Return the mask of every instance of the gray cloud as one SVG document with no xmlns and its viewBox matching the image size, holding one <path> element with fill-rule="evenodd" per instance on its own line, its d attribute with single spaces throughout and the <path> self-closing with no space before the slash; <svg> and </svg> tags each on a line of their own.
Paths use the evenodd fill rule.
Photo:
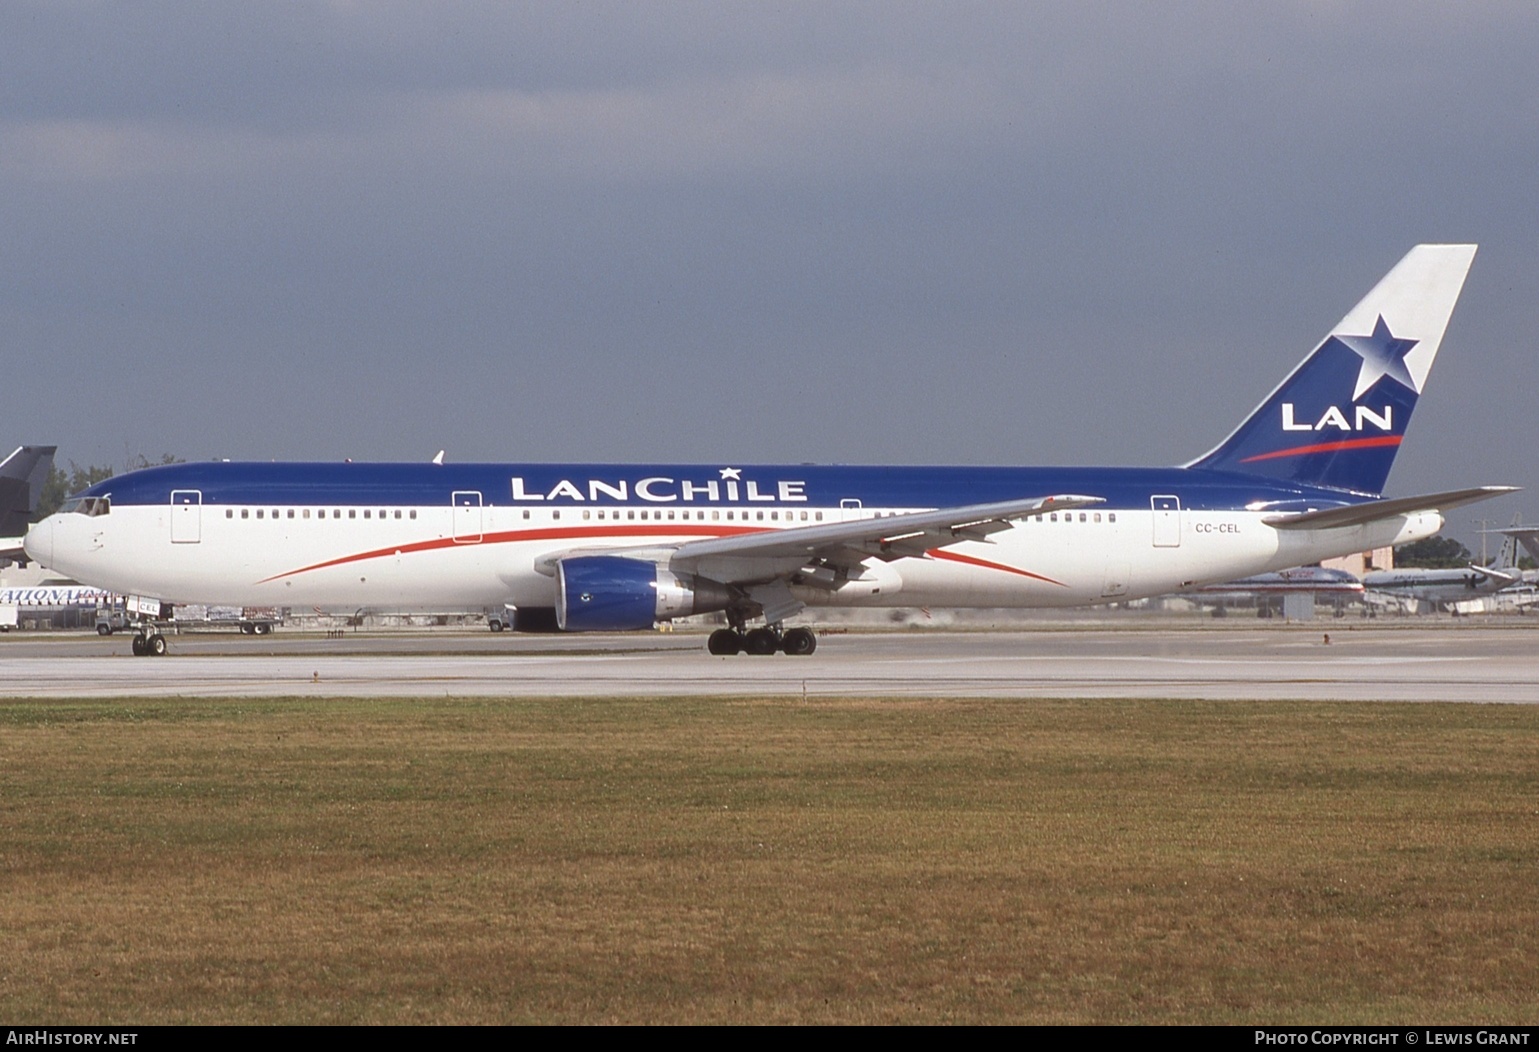
<svg viewBox="0 0 1539 1052">
<path fill-rule="evenodd" d="M 1487 481 L 1539 484 L 1539 469 L 1517 451 L 1534 382 L 1536 72 L 1539 17 L 1528 4 L 1029 5 L 823 4 L 44 4 L 12 4 L 0 18 L 0 213 L 10 250 L 0 263 L 0 318 L 12 377 L 4 402 L 13 440 L 52 440 L 79 461 L 119 460 L 125 444 L 190 456 L 417 458 L 446 445 L 458 459 L 626 458 L 1159 463 L 1187 459 L 1218 439 L 1413 242 L 1478 239 L 1484 246 L 1392 485 L 1401 491 Z"/>
</svg>

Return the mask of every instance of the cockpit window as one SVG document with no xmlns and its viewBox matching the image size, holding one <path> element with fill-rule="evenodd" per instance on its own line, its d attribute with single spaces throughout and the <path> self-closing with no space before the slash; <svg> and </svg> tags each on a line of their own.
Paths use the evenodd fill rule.
<svg viewBox="0 0 1539 1052">
<path fill-rule="evenodd" d="M 92 517 L 102 516 L 110 513 L 110 497 L 89 497 L 76 498 L 65 502 L 60 508 L 60 512 L 65 514 L 76 513 Z"/>
</svg>

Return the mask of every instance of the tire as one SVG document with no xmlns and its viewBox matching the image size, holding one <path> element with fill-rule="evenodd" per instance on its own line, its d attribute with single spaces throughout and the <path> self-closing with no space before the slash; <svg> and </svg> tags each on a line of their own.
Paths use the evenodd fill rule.
<svg viewBox="0 0 1539 1052">
<path fill-rule="evenodd" d="M 134 656 L 146 656 L 147 652 L 145 637 L 136 634 L 133 638 L 131 644 L 131 650 Z"/>
<path fill-rule="evenodd" d="M 149 637 L 146 646 L 146 651 L 148 655 L 157 657 L 166 655 L 168 649 L 166 641 L 164 637 L 158 633 Z"/>
<path fill-rule="evenodd" d="M 113 630 L 110 624 L 103 623 L 96 626 L 96 631 L 99 636 L 110 636 Z"/>
<path fill-rule="evenodd" d="M 806 656 L 812 654 L 817 648 L 817 637 L 809 628 L 799 627 L 788 630 L 783 636 L 782 643 L 785 654 L 796 656 Z"/>
<path fill-rule="evenodd" d="M 257 623 L 253 626 L 254 634 L 259 635 L 266 635 L 271 633 L 272 625 L 265 623 Z"/>
<path fill-rule="evenodd" d="M 729 628 L 721 628 L 712 632 L 708 639 L 708 652 L 713 655 L 727 656 L 739 654 L 743 647 L 743 639 L 740 634 Z"/>
<path fill-rule="evenodd" d="M 772 655 L 780 649 L 780 641 L 769 628 L 758 628 L 750 631 L 744 636 L 744 651 L 749 654 L 756 655 Z"/>
<path fill-rule="evenodd" d="M 490 630 L 494 633 L 499 633 L 503 631 L 505 626 L 500 620 L 492 619 L 489 622 Z"/>
</svg>

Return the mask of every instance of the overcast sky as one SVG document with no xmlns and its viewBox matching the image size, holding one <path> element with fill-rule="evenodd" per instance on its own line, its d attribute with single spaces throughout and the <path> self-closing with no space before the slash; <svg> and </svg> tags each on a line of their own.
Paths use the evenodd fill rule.
<svg viewBox="0 0 1539 1052">
<path fill-rule="evenodd" d="M 959 3 L 111 3 L 11 0 L 0 7 L 0 305 L 4 441 L 58 443 L 62 462 L 121 465 L 126 457 L 326 459 L 589 460 L 1168 464 L 1198 456 L 1224 435 L 1415 242 L 1476 240 L 1482 247 L 1389 486 L 1396 495 L 1489 482 L 1528 485 L 1530 493 L 1455 514 L 1449 532 L 1478 547 L 1469 519 L 1539 513 L 1535 410 L 1539 379 L 1539 3 L 1390 2 L 1093 4 Z"/>
</svg>

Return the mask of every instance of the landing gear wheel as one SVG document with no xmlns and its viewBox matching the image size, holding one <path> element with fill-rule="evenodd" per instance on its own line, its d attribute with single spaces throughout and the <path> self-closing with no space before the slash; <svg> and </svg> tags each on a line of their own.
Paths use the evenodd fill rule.
<svg viewBox="0 0 1539 1052">
<path fill-rule="evenodd" d="M 140 635 L 135 635 L 131 642 L 131 648 L 133 656 L 143 656 L 147 655 L 146 638 Z"/>
<path fill-rule="evenodd" d="M 149 637 L 145 644 L 146 653 L 150 656 L 164 656 L 167 652 L 168 647 L 166 641 L 163 636 L 157 633 Z"/>
<path fill-rule="evenodd" d="M 799 627 L 786 631 L 782 639 L 782 648 L 787 655 L 800 656 L 810 655 L 815 651 L 817 644 L 817 637 L 809 628 Z"/>
<path fill-rule="evenodd" d="M 780 649 L 780 640 L 773 631 L 767 628 L 757 628 L 748 632 L 744 637 L 744 652 L 753 655 L 772 655 Z"/>
<path fill-rule="evenodd" d="M 712 632 L 708 639 L 707 651 L 713 655 L 729 656 L 738 654 L 743 648 L 744 641 L 741 634 L 731 628 L 721 628 Z"/>
</svg>

